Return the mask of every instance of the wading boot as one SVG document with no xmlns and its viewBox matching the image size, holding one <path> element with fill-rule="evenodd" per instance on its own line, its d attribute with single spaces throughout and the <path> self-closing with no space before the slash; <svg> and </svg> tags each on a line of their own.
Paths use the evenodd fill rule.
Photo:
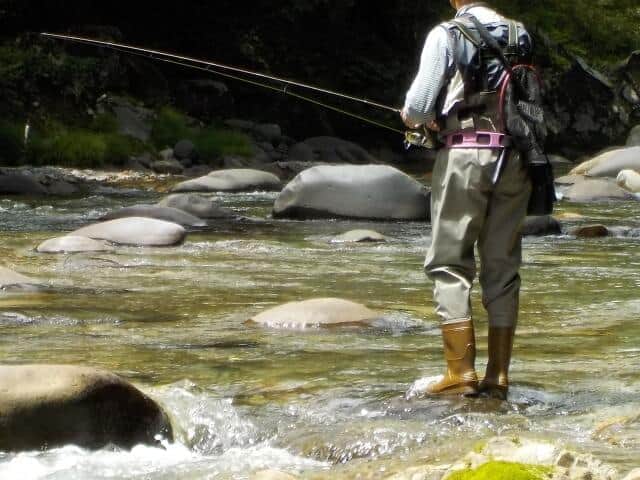
<svg viewBox="0 0 640 480">
<path fill-rule="evenodd" d="M 513 327 L 489 327 L 488 350 L 488 362 L 485 377 L 480 383 L 478 389 L 480 393 L 491 398 L 497 398 L 503 400 L 507 399 L 509 386 L 508 375 L 512 352 L 515 330 Z"/>
<path fill-rule="evenodd" d="M 475 396 L 478 392 L 478 380 L 474 365 L 476 354 L 474 329 L 472 320 L 462 322 L 442 325 L 442 332 L 444 343 L 444 354 L 447 364 L 447 371 L 442 380 L 427 386 L 426 395 L 456 395 Z"/>
</svg>

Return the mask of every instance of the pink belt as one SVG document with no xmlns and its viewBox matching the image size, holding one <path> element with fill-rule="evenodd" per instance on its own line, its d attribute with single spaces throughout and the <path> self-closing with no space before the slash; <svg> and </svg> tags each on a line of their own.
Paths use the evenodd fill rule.
<svg viewBox="0 0 640 480">
<path fill-rule="evenodd" d="M 446 148 L 480 148 L 495 149 L 510 147 L 510 137 L 502 133 L 485 131 L 461 131 L 446 135 L 445 140 Z"/>
</svg>

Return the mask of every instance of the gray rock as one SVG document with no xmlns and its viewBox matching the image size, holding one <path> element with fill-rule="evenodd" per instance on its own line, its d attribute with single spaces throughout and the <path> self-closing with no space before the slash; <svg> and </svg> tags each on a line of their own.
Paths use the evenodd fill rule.
<svg viewBox="0 0 640 480">
<path fill-rule="evenodd" d="M 564 199 L 575 202 L 594 202 L 612 199 L 628 199 L 633 198 L 631 194 L 617 185 L 614 181 L 603 179 L 586 179 L 576 183 L 567 189 L 564 195 Z"/>
<path fill-rule="evenodd" d="M 250 321 L 260 325 L 275 328 L 301 328 L 313 326 L 325 326 L 364 323 L 380 318 L 380 314 L 360 304 L 341 299 L 331 298 L 321 298 L 304 301 L 288 303 L 268 310 L 252 317 Z"/>
<path fill-rule="evenodd" d="M 80 190 L 78 186 L 63 180 L 59 180 L 57 181 L 52 181 L 47 185 L 45 185 L 46 190 L 50 195 L 59 196 L 66 196 L 78 194 Z"/>
<path fill-rule="evenodd" d="M 175 157 L 179 160 L 189 159 L 194 160 L 197 156 L 196 148 L 193 142 L 189 140 L 180 140 L 174 147 L 173 152 Z"/>
<path fill-rule="evenodd" d="M 105 241 L 95 240 L 86 237 L 70 236 L 64 236 L 47 240 L 39 245 L 36 250 L 40 253 L 47 253 L 51 254 L 64 253 L 97 252 L 109 252 L 114 250 Z"/>
<path fill-rule="evenodd" d="M 288 156 L 288 160 L 293 161 L 305 161 L 303 162 L 316 161 L 330 163 L 346 163 L 363 164 L 376 163 L 376 159 L 363 148 L 355 143 L 332 137 L 322 136 L 324 137 L 316 137 L 305 140 L 302 145 L 298 144 L 291 147 Z"/>
<path fill-rule="evenodd" d="M 38 287 L 43 286 L 42 283 L 37 280 L 31 278 L 4 267 L 0 267 L 0 290 L 28 287 Z"/>
<path fill-rule="evenodd" d="M 640 125 L 635 125 L 637 126 L 633 127 L 628 137 L 626 144 L 627 147 L 640 147 Z"/>
<path fill-rule="evenodd" d="M 640 173 L 634 170 L 622 170 L 618 175 L 616 179 L 617 185 L 626 190 L 632 193 L 640 193 Z"/>
<path fill-rule="evenodd" d="M 157 173 L 164 174 L 173 174 L 178 175 L 184 172 L 184 166 L 178 161 L 174 159 L 170 159 L 168 160 L 160 160 L 153 163 L 151 167 L 153 171 Z"/>
<path fill-rule="evenodd" d="M 259 124 L 254 126 L 253 131 L 254 135 L 258 138 L 264 140 L 268 142 L 273 142 L 279 139 L 282 135 L 282 131 L 280 126 L 276 124 Z"/>
<path fill-rule="evenodd" d="M 141 107 L 134 104 L 129 100 L 123 97 L 110 96 L 108 100 L 111 108 L 116 117 L 118 123 L 119 133 L 133 137 L 145 142 L 149 140 L 151 132 L 154 112 L 152 110 Z"/>
<path fill-rule="evenodd" d="M 266 190 L 268 191 L 279 190 L 282 186 L 280 179 L 273 174 L 259 170 L 245 169 L 232 169 L 212 172 L 206 176 L 180 183 L 173 187 L 172 192 L 180 193 L 183 192 L 237 192 L 257 190 Z"/>
<path fill-rule="evenodd" d="M 9 451 L 39 450 L 73 444 L 85 448 L 98 449 L 112 444 L 122 448 L 131 448 L 139 444 L 159 445 L 156 435 L 172 440 L 173 435 L 172 428 L 167 416 L 157 404 L 129 383 L 111 373 L 84 367 L 48 365 L 26 365 L 22 366 L 0 366 L 0 450 Z"/>
<path fill-rule="evenodd" d="M 150 153 L 146 152 L 141 155 L 134 158 L 140 164 L 146 168 L 151 168 L 152 162 L 153 164 L 153 159 Z M 159 152 L 162 159 L 166 159 L 163 155 L 164 150 L 163 152 Z M 172 158 L 172 152 L 171 154 L 168 158 Z"/>
<path fill-rule="evenodd" d="M 303 219 L 312 218 L 334 218 L 339 217 L 384 220 L 428 220 L 429 210 L 429 193 L 423 185 L 397 169 L 388 166 L 378 165 L 357 166 L 353 165 L 319 166 L 303 171 L 286 186 L 276 200 L 273 211 L 274 217 Z"/>
<path fill-rule="evenodd" d="M 521 229 L 521 234 L 524 236 L 537 236 L 556 235 L 561 233 L 561 224 L 553 216 L 527 216 Z"/>
<path fill-rule="evenodd" d="M 167 206 L 149 205 L 142 204 L 133 206 L 122 208 L 112 212 L 102 217 L 100 221 L 106 221 L 131 217 L 142 217 L 166 221 L 186 227 L 205 227 L 207 222 L 183 210 Z"/>
<path fill-rule="evenodd" d="M 237 119 L 229 119 L 225 121 L 224 120 L 224 124 L 230 128 L 237 130 L 248 132 L 253 130 L 255 123 L 250 121 L 243 120 Z"/>
<path fill-rule="evenodd" d="M 172 148 L 167 148 L 165 149 L 160 151 L 159 154 L 161 160 L 175 160 L 174 153 L 174 152 Z"/>
<path fill-rule="evenodd" d="M 585 175 L 592 177 L 609 177 L 616 178 L 620 171 L 628 169 L 640 171 L 640 146 L 636 147 L 631 147 L 609 152 L 602 157 Z"/>
<path fill-rule="evenodd" d="M 581 175 L 569 174 L 571 175 L 567 175 L 559 177 L 555 179 L 555 183 L 559 185 L 572 185 L 578 182 L 584 181 L 584 177 L 585 176 Z"/>
<path fill-rule="evenodd" d="M 205 219 L 232 218 L 237 216 L 233 211 L 219 206 L 209 199 L 201 195 L 195 194 L 172 194 L 167 197 L 158 203 L 159 206 L 168 207 L 181 210 L 197 217 Z"/>
<path fill-rule="evenodd" d="M 316 157 L 312 148 L 307 143 L 301 142 L 290 147 L 288 151 L 287 158 L 288 162 L 304 163 L 308 164 L 314 162 Z"/>
<path fill-rule="evenodd" d="M 204 165 L 196 165 L 184 169 L 183 175 L 190 177 L 200 177 L 206 175 L 211 171 L 211 167 Z"/>
<path fill-rule="evenodd" d="M 185 228 L 177 224 L 155 219 L 140 217 L 128 217 L 95 224 L 80 229 L 72 233 L 72 235 L 104 240 L 118 244 L 144 246 L 169 246 L 176 245 L 184 241 L 186 234 Z"/>
<path fill-rule="evenodd" d="M 347 243 L 376 242 L 385 242 L 387 241 L 386 237 L 379 233 L 375 231 L 369 230 L 353 230 L 337 236 L 331 240 L 331 243 Z"/>
<path fill-rule="evenodd" d="M 8 173 L 6 174 L 0 174 L 0 195 L 19 195 L 36 196 L 45 195 L 49 192 L 42 185 L 33 178 L 31 176 L 19 173 Z"/>
<path fill-rule="evenodd" d="M 252 169 L 253 170 L 262 170 L 268 161 L 268 157 L 266 153 L 258 149 L 256 155 L 248 157 L 231 155 L 226 155 L 221 158 L 221 167 L 226 170 Z"/>
</svg>

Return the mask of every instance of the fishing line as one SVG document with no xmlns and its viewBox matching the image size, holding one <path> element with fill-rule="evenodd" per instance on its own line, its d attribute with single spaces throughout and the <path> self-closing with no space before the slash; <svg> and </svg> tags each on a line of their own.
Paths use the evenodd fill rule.
<svg viewBox="0 0 640 480">
<path fill-rule="evenodd" d="M 136 52 L 148 55 L 157 55 L 161 57 L 171 58 L 181 62 L 185 61 L 198 64 L 205 65 L 219 69 L 270 80 L 338 97 L 357 102 L 396 113 L 400 113 L 400 109 L 361 98 L 326 89 L 317 86 L 286 79 L 223 64 L 212 62 L 190 57 L 182 56 L 166 52 L 138 47 L 126 44 L 121 44 L 113 42 L 101 41 L 83 37 L 62 35 L 43 32 L 43 36 L 97 46 L 104 46 L 115 49 L 123 49 L 129 52 Z"/>
<path fill-rule="evenodd" d="M 405 135 L 404 131 L 395 128 L 363 116 L 320 101 L 310 97 L 293 92 L 289 88 L 289 84 L 282 87 L 267 84 L 248 79 L 224 72 L 221 72 L 213 69 L 209 66 L 205 67 L 191 64 L 168 58 L 156 57 L 142 52 L 132 51 L 125 48 L 109 45 L 109 49 L 126 54 L 144 58 L 148 58 L 170 64 L 194 69 L 227 78 L 287 95 L 319 106 L 356 119 L 369 124 L 403 135 Z"/>
</svg>

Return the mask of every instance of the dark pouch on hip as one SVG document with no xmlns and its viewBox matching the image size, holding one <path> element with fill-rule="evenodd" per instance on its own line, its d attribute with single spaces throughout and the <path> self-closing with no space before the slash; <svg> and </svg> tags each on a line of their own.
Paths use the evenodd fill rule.
<svg viewBox="0 0 640 480">
<path fill-rule="evenodd" d="M 534 155 L 529 158 L 525 155 L 526 162 L 532 187 L 531 195 L 528 204 L 527 215 L 538 216 L 545 215 L 549 215 L 553 212 L 554 204 L 557 200 L 556 196 L 554 179 L 553 168 L 546 155 Z"/>
</svg>

